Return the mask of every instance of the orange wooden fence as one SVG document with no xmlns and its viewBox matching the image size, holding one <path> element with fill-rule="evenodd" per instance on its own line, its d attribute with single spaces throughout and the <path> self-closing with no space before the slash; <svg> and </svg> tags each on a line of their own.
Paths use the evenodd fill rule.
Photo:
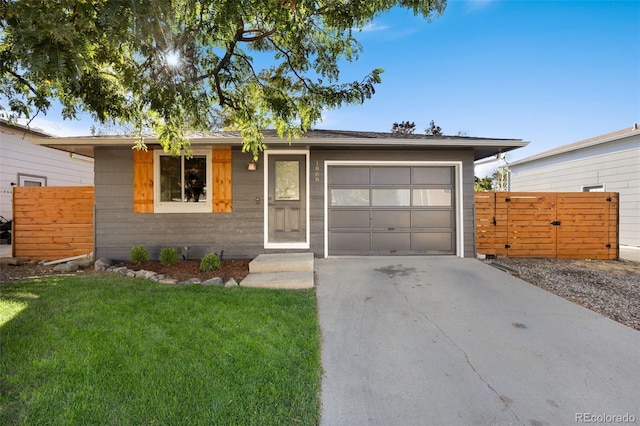
<svg viewBox="0 0 640 426">
<path fill-rule="evenodd" d="M 91 253 L 94 245 L 94 188 L 90 186 L 74 187 L 14 187 L 13 196 L 13 256 L 39 260 L 54 260 Z"/>
<path fill-rule="evenodd" d="M 558 192 L 554 193 L 520 192 L 476 192 L 475 199 L 476 249 L 478 253 L 488 255 L 503 255 L 509 257 L 566 258 L 573 259 L 617 259 L 619 255 L 618 246 L 618 193 L 610 192 Z"/>
</svg>

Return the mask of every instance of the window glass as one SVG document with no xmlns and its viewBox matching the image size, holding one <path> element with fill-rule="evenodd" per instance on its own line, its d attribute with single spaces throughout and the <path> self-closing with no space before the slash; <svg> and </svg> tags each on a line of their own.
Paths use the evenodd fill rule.
<svg viewBox="0 0 640 426">
<path fill-rule="evenodd" d="M 436 206 L 452 206 L 451 189 L 413 189 L 413 206 L 431 207 Z"/>
<path fill-rule="evenodd" d="M 187 202 L 206 202 L 207 198 L 207 191 L 206 184 L 207 180 L 206 171 L 206 157 L 202 156 L 196 156 L 184 160 L 185 192 L 184 197 Z"/>
<path fill-rule="evenodd" d="M 331 206 L 369 206 L 369 189 L 331 189 Z"/>
<path fill-rule="evenodd" d="M 372 189 L 372 205 L 377 206 L 410 206 L 410 189 Z"/>
<path fill-rule="evenodd" d="M 591 186 L 584 186 L 583 188 L 583 192 L 605 192 L 604 185 L 593 185 Z"/>
<path fill-rule="evenodd" d="M 167 155 L 160 156 L 160 200 L 163 202 L 201 202 L 206 201 L 206 185 L 207 179 L 206 160 L 206 156 L 195 156 L 189 159 Z"/>
<path fill-rule="evenodd" d="M 279 160 L 275 162 L 275 194 L 276 200 L 300 200 L 300 190 L 299 186 L 300 182 L 299 173 L 299 162 L 291 160 Z"/>
<path fill-rule="evenodd" d="M 182 182 L 180 171 L 182 167 L 181 163 L 182 159 L 179 157 L 174 157 L 166 155 L 160 156 L 160 201 L 174 201 L 181 202 L 182 200 L 181 188 Z"/>
</svg>

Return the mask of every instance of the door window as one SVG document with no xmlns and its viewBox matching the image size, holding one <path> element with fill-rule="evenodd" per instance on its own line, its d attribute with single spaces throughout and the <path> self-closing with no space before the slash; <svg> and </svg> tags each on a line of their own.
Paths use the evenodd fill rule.
<svg viewBox="0 0 640 426">
<path fill-rule="evenodd" d="M 300 178 L 299 174 L 300 168 L 298 161 L 286 160 L 277 160 L 275 163 L 275 196 L 276 200 L 291 200 L 295 201 L 300 200 Z"/>
</svg>

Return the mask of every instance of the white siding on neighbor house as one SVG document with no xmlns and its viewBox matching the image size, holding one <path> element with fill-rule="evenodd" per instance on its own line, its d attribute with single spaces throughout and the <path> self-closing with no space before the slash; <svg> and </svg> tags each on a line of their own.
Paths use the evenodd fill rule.
<svg viewBox="0 0 640 426">
<path fill-rule="evenodd" d="M 7 220 L 12 219 L 12 183 L 19 184 L 19 175 L 26 175 L 42 177 L 46 178 L 46 186 L 90 186 L 94 184 L 93 171 L 93 161 L 82 160 L 71 158 L 68 152 L 35 145 L 29 142 L 29 138 L 38 137 L 22 132 L 0 128 L 0 214 Z"/>
<path fill-rule="evenodd" d="M 640 136 L 635 136 L 540 159 L 510 166 L 510 191 L 549 191 L 553 192 L 574 191 L 582 191 L 584 186 L 604 185 L 604 191 L 618 192 L 620 197 L 619 224 L 620 245 L 640 246 Z"/>
</svg>

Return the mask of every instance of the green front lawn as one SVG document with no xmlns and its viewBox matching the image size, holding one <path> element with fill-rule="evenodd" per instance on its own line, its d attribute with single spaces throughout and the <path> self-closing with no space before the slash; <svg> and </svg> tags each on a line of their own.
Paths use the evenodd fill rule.
<svg viewBox="0 0 640 426">
<path fill-rule="evenodd" d="M 0 286 L 0 424 L 145 424 L 174 425 L 317 424 L 319 420 L 319 396 L 321 372 L 315 292 L 193 286 L 168 286 L 109 274 L 92 276 L 64 277 Z"/>
</svg>

